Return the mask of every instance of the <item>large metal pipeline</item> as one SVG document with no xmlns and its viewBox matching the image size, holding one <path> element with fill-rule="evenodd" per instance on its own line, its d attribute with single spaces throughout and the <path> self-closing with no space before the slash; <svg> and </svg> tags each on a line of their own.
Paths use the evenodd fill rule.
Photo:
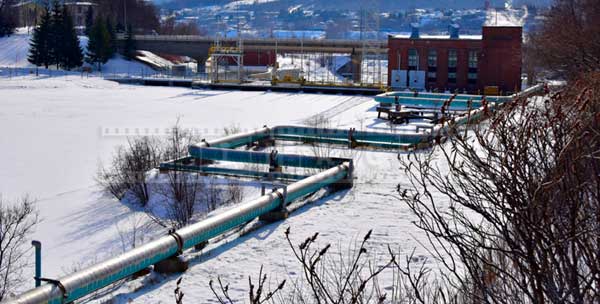
<svg viewBox="0 0 600 304">
<path fill-rule="evenodd" d="M 182 228 L 167 236 L 158 239 L 101 263 L 92 266 L 26 292 L 13 299 L 3 302 L 7 304 L 55 304 L 72 302 L 108 285 L 125 278 L 158 262 L 176 255 L 180 252 L 217 236 L 224 232 L 250 221 L 259 216 L 267 213 L 283 206 L 287 203 L 351 176 L 352 164 L 348 161 L 334 167 L 289 185 L 285 192 L 281 189 L 265 195 L 192 225 Z"/>
<path fill-rule="evenodd" d="M 210 141 L 204 140 L 201 142 L 190 146 L 189 150 L 191 151 L 196 148 L 218 148 L 233 149 L 241 146 L 268 139 L 307 142 L 315 142 L 339 144 L 347 144 L 352 140 L 361 145 L 378 147 L 379 148 L 400 148 L 410 145 L 414 145 L 431 141 L 432 139 L 431 135 L 426 133 L 397 133 L 366 131 L 343 129 L 310 127 L 295 125 L 279 125 L 270 128 L 266 127 L 253 131 L 232 135 L 215 140 Z"/>
<path fill-rule="evenodd" d="M 202 142 L 192 145 L 191 147 L 197 146 L 198 147 L 212 147 L 232 149 L 254 142 L 264 139 L 269 137 L 269 133 L 270 129 L 265 126 L 265 127 L 252 131 L 238 133 L 220 138 L 215 140 L 207 141 L 203 140 Z"/>
<path fill-rule="evenodd" d="M 431 137 L 427 134 L 417 133 L 395 133 L 383 132 L 365 131 L 345 129 L 323 128 L 292 125 L 279 125 L 271 128 L 270 134 L 276 139 L 295 140 L 311 140 L 322 141 L 333 140 L 348 141 L 350 138 L 366 145 L 378 146 L 379 147 L 384 144 L 393 145 L 397 145 L 416 144 L 429 141 Z"/>
<path fill-rule="evenodd" d="M 268 165 L 296 167 L 311 168 L 318 168 L 322 169 L 329 168 L 339 164 L 348 159 L 338 158 L 332 158 L 309 156 L 294 154 L 281 154 L 252 151 L 247 151 L 228 149 L 195 146 L 190 146 L 188 151 L 191 156 L 199 159 L 208 160 L 238 162 L 256 164 L 264 164 Z"/>
</svg>

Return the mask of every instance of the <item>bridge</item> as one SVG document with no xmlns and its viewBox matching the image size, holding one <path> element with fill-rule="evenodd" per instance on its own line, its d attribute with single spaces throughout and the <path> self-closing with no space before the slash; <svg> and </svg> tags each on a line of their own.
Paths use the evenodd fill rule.
<svg viewBox="0 0 600 304">
<path fill-rule="evenodd" d="M 349 40 L 327 39 L 300 39 L 296 38 L 288 39 L 260 38 L 251 38 L 249 39 L 243 39 L 243 47 L 245 52 L 266 52 L 270 51 L 278 54 L 289 53 L 311 53 L 334 54 L 348 54 L 352 56 L 352 61 L 360 65 L 364 56 L 363 52 L 370 54 L 387 54 L 388 50 L 387 45 L 387 40 Z M 188 35 L 134 35 L 137 49 L 158 53 L 186 56 L 193 58 L 201 65 L 205 62 L 209 55 L 209 50 L 216 40 L 212 37 Z M 237 38 L 222 38 L 221 42 L 223 46 L 236 46 L 237 42 Z M 121 34 L 117 36 L 117 42 L 120 49 L 124 44 L 125 36 Z M 370 47 L 365 49 L 365 45 Z"/>
</svg>

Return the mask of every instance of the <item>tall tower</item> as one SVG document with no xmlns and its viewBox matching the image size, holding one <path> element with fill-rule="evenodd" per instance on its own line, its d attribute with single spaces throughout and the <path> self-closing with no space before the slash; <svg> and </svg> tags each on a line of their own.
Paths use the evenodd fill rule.
<svg viewBox="0 0 600 304">
<path fill-rule="evenodd" d="M 362 46 L 361 50 L 356 50 L 352 55 L 352 63 L 355 83 L 357 82 L 369 85 L 382 85 L 384 76 L 382 78 L 381 59 L 382 54 L 379 53 L 382 46 L 381 40 L 383 39 L 380 32 L 380 13 L 378 0 L 362 1 L 363 5 L 360 11 L 361 13 L 361 34 Z"/>
</svg>

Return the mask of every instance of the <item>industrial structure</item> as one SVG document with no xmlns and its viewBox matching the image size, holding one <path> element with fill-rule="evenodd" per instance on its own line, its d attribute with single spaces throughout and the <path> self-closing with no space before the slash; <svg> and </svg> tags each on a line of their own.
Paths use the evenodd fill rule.
<svg viewBox="0 0 600 304">
<path fill-rule="evenodd" d="M 161 164 L 160 171 L 173 170 L 234 176 L 252 177 L 270 181 L 279 180 L 292 181 L 286 185 L 272 183 L 274 188 L 270 193 L 264 190 L 260 197 L 240 204 L 228 210 L 185 227 L 113 258 L 67 275 L 58 279 L 41 278 L 41 245 L 36 242 L 36 288 L 2 302 L 8 304 L 48 304 L 71 303 L 111 284 L 138 274 L 147 273 L 149 267 L 154 266 L 154 271 L 161 272 L 185 271 L 189 265 L 180 257 L 185 250 L 204 248 L 210 240 L 245 224 L 256 218 L 268 222 L 285 219 L 288 215 L 288 204 L 326 187 L 331 187 L 334 191 L 353 187 L 353 160 L 349 158 L 321 157 L 290 154 L 279 154 L 274 150 L 270 152 L 250 151 L 242 148 L 252 146 L 264 147 L 275 144 L 275 140 L 322 143 L 346 145 L 351 148 L 358 146 L 366 146 L 377 149 L 389 149 L 416 148 L 432 145 L 442 137 L 449 136 L 449 130 L 454 126 L 478 121 L 496 106 L 512 99 L 507 97 L 498 97 L 485 102 L 488 97 L 424 93 L 420 96 L 412 96 L 409 91 L 384 94 L 377 99 L 381 104 L 396 101 L 412 106 L 418 105 L 423 108 L 436 108 L 443 107 L 463 109 L 463 113 L 434 126 L 430 132 L 400 133 L 361 131 L 287 125 L 263 128 L 253 131 L 231 135 L 220 139 L 200 142 L 189 147 L 189 156 Z M 232 162 L 259 165 L 254 169 L 222 168 L 216 162 Z M 526 97 L 540 92 L 544 86 L 540 84 L 512 97 Z M 284 172 L 285 168 L 309 168 L 302 174 Z M 258 167 L 268 167 L 267 171 Z"/>
<path fill-rule="evenodd" d="M 420 35 L 418 25 L 413 25 L 411 35 L 388 36 L 388 83 L 391 88 L 396 89 L 406 88 L 432 91 L 471 92 L 479 92 L 491 95 L 520 91 L 521 86 L 522 32 L 522 26 L 483 26 L 481 36 L 460 36 L 458 25 L 450 25 L 450 35 Z"/>
<path fill-rule="evenodd" d="M 521 90 L 522 52 L 522 26 L 483 26 L 481 35 L 460 35 L 458 25 L 451 24 L 447 35 L 420 35 L 418 25 L 414 24 L 410 35 L 389 35 L 387 41 L 370 40 L 360 41 L 353 40 L 243 39 L 243 50 L 241 39 L 221 39 L 217 45 L 214 39 L 191 36 L 135 36 L 138 48 L 157 53 L 184 55 L 194 58 L 198 61 L 199 71 L 203 70 L 207 58 L 211 58 L 211 65 L 224 64 L 233 65 L 236 72 L 243 69 L 239 65 L 277 67 L 277 54 L 299 54 L 308 58 L 313 54 L 346 54 L 350 56 L 352 80 L 354 86 L 372 86 L 376 83 L 381 87 L 386 86 L 392 89 L 410 89 L 443 92 L 453 92 L 493 95 L 506 95 Z M 387 53 L 387 80 L 372 75 L 371 81 L 364 81 L 365 62 Z M 382 75 L 378 68 L 372 69 L 371 74 Z M 218 73 L 211 78 L 219 79 Z M 240 81 L 243 76 L 234 77 Z M 208 73 L 217 70 L 213 67 Z M 375 64 L 381 69 L 381 63 Z"/>
</svg>

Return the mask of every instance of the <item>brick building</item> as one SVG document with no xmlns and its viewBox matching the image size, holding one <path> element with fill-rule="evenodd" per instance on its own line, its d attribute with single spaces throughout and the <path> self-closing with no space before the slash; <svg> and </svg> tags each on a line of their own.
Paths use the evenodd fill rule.
<svg viewBox="0 0 600 304">
<path fill-rule="evenodd" d="M 451 26 L 449 35 L 444 36 L 420 35 L 418 27 L 414 26 L 410 36 L 388 36 L 388 84 L 395 89 L 408 88 L 444 91 L 448 90 L 452 91 L 483 92 L 485 88 L 495 88 L 504 93 L 517 91 L 521 88 L 522 26 L 483 26 L 482 35 L 459 35 L 457 26 Z"/>
</svg>

